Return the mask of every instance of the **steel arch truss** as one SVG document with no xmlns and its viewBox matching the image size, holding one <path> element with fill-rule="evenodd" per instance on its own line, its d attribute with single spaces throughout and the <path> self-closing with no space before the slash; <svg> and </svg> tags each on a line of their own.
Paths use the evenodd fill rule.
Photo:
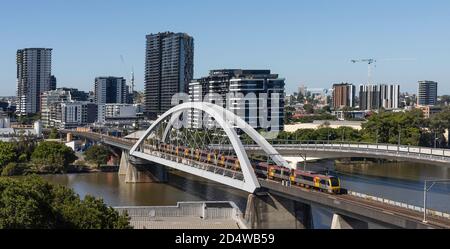
<svg viewBox="0 0 450 249">
<path fill-rule="evenodd" d="M 268 142 L 254 129 L 244 121 L 233 113 L 217 105 L 204 102 L 188 102 L 174 107 L 159 117 L 147 130 L 130 151 L 130 155 L 154 162 L 236 188 L 252 193 L 260 186 L 247 154 L 235 128 L 242 130 L 268 154 L 277 165 L 288 167 L 288 164 Z M 191 129 L 188 123 L 181 125 L 180 118 L 186 121 L 188 115 L 193 109 L 206 114 L 210 124 L 208 128 L 203 130 Z M 230 163 L 223 164 L 223 158 L 238 158 L 237 167 Z M 223 152 L 219 148 L 210 146 L 214 144 L 225 145 Z"/>
</svg>

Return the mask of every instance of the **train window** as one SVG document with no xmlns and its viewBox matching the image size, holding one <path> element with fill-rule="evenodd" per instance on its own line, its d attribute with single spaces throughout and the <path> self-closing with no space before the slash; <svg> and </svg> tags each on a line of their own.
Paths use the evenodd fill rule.
<svg viewBox="0 0 450 249">
<path fill-rule="evenodd" d="M 307 181 L 313 181 L 313 178 L 308 176 L 304 176 L 300 175 L 299 178 L 302 179 L 303 179 Z"/>
<path fill-rule="evenodd" d="M 322 179 L 321 181 L 320 179 L 320 184 L 322 185 L 326 185 L 326 180 Z"/>
<path fill-rule="evenodd" d="M 335 187 L 339 186 L 339 182 L 338 178 L 334 177 L 331 177 L 330 180 L 333 187 Z"/>
</svg>

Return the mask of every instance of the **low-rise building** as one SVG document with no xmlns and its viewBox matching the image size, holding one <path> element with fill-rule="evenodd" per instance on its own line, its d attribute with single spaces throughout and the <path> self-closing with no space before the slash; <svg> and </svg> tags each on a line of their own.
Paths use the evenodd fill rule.
<svg viewBox="0 0 450 249">
<path fill-rule="evenodd" d="M 361 130 L 362 128 L 362 124 L 365 122 L 359 121 L 327 121 L 323 120 L 325 121 L 315 121 L 312 123 L 301 123 L 289 125 L 285 125 L 285 127 L 284 131 L 287 132 L 294 132 L 300 129 L 318 129 L 322 127 L 327 126 L 331 128 L 347 127 L 352 128 L 357 130 Z"/>
<path fill-rule="evenodd" d="M 51 120 L 51 124 L 55 127 L 63 129 L 71 129 L 93 123 L 97 120 L 97 104 L 85 101 L 76 101 L 72 102 L 62 102 L 53 106 L 56 107 L 60 107 L 54 112 L 55 116 Z"/>
<path fill-rule="evenodd" d="M 70 91 L 67 91 L 62 89 L 58 89 L 58 90 L 47 91 L 42 94 L 41 99 L 41 117 L 42 125 L 47 128 L 49 127 L 53 127 L 51 124 L 52 115 L 54 119 L 56 115 L 56 111 L 59 110 L 58 105 L 62 102 L 70 101 L 72 100 Z"/>
<path fill-rule="evenodd" d="M 443 110 L 442 109 L 440 106 L 420 106 L 418 107 L 423 113 L 425 118 L 429 119 L 429 118 Z"/>
<path fill-rule="evenodd" d="M 105 104 L 98 106 L 98 123 L 105 124 L 131 124 L 135 122 L 137 118 L 137 112 L 140 107 L 142 112 L 142 105 L 126 104 Z"/>
</svg>

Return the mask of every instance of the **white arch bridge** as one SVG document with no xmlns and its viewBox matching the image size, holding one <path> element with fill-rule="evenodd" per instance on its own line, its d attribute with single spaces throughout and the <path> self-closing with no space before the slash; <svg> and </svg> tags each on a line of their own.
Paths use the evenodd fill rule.
<svg viewBox="0 0 450 249">
<path fill-rule="evenodd" d="M 312 219 L 310 208 L 311 204 L 331 209 L 336 215 L 336 219 L 348 225 L 355 220 L 366 222 L 375 222 L 389 226 L 407 228 L 450 227 L 450 215 L 439 212 L 442 216 L 429 218 L 429 223 L 423 224 L 421 210 L 412 209 L 407 205 L 401 207 L 378 202 L 368 198 L 349 195 L 336 196 L 292 186 L 286 186 L 260 176 L 266 174 L 254 168 L 253 160 L 266 161 L 282 167 L 289 167 L 288 162 L 276 151 L 291 151 L 295 154 L 299 150 L 322 153 L 341 152 L 342 157 L 361 151 L 369 152 L 365 156 L 371 157 L 371 153 L 378 157 L 378 153 L 395 153 L 398 160 L 410 157 L 416 151 L 411 149 L 406 153 L 401 153 L 401 149 L 389 152 L 389 148 L 368 146 L 364 148 L 352 146 L 323 144 L 306 145 L 301 143 L 290 144 L 285 141 L 279 141 L 277 145 L 272 145 L 261 135 L 243 120 L 231 112 L 214 104 L 201 102 L 188 102 L 174 107 L 157 119 L 137 142 L 121 138 L 113 137 L 93 132 L 86 132 L 63 129 L 62 133 L 68 133 L 119 148 L 128 153 L 122 153 L 121 164 L 126 164 L 126 175 L 139 174 L 136 170 L 140 160 L 144 162 L 148 161 L 185 172 L 239 189 L 251 193 L 261 188 L 267 192 L 271 201 L 258 201 L 262 196 L 249 195 L 248 210 L 258 210 L 255 212 L 272 213 L 275 215 L 261 215 L 269 221 L 257 220 L 259 228 L 278 227 L 273 224 L 280 224 L 279 228 L 285 228 L 286 224 L 297 224 L 298 220 L 297 202 L 302 203 L 303 223 Z M 195 114 L 194 109 L 206 114 L 205 121 L 206 129 L 190 129 L 187 118 L 189 113 Z M 447 150 L 432 158 L 436 151 L 430 151 L 428 160 L 447 160 Z M 424 159 L 428 151 L 420 149 L 419 153 Z M 283 217 L 290 221 L 277 222 Z M 274 207 L 265 204 L 274 203 Z M 247 215 L 251 221 L 253 215 Z M 369 150 L 377 150 L 376 154 Z"/>
<path fill-rule="evenodd" d="M 260 186 L 253 167 L 235 128 L 248 135 L 257 146 L 266 154 L 265 158 L 280 166 L 289 167 L 287 161 L 254 129 L 243 120 L 228 110 L 214 104 L 202 102 L 188 102 L 174 107 L 162 115 L 149 127 L 145 133 L 131 149 L 129 154 L 134 157 L 143 159 L 163 165 L 243 190 L 253 193 Z M 188 113 L 197 110 L 205 113 L 205 130 L 189 129 Z M 211 144 L 220 145 L 227 149 L 211 148 Z"/>
</svg>

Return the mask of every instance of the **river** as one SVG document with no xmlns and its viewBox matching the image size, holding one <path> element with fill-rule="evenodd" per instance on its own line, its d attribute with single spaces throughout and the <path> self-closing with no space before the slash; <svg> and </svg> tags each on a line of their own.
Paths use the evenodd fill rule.
<svg viewBox="0 0 450 249">
<path fill-rule="evenodd" d="M 179 172 L 170 171 L 168 184 L 153 183 L 126 184 L 123 178 L 116 173 L 97 173 L 81 174 L 47 175 L 43 177 L 51 182 L 64 185 L 72 188 L 82 197 L 88 194 L 103 198 L 108 205 L 115 206 L 146 206 L 175 205 L 178 201 L 225 200 L 234 201 L 244 212 L 247 198 L 247 193 L 213 182 Z M 399 201 L 419 206 L 423 206 L 423 179 L 450 179 L 450 168 L 446 167 L 409 163 L 387 163 L 355 164 L 341 163 L 337 164 L 333 161 L 322 161 L 314 163 L 307 163 L 307 170 L 326 170 L 340 177 L 343 187 L 354 191 Z M 437 184 L 429 191 L 427 207 L 441 211 L 450 212 L 450 184 Z M 330 226 L 332 213 L 317 207 L 313 207 L 314 224 L 316 228 L 326 228 Z M 378 229 L 376 225 L 370 226 Z"/>
</svg>

